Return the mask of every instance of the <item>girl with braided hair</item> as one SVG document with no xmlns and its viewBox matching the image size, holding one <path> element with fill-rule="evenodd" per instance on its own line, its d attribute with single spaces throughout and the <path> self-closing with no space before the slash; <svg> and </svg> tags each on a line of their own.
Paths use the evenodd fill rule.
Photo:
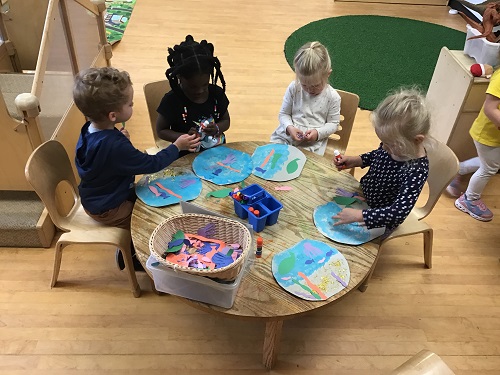
<svg viewBox="0 0 500 375">
<path fill-rule="evenodd" d="M 184 41 L 172 48 L 168 48 L 168 55 L 167 60 L 170 68 L 165 72 L 172 90 L 165 94 L 157 110 L 159 114 L 156 125 L 157 133 L 160 138 L 174 143 L 180 135 L 199 133 L 202 139 L 198 152 L 225 142 L 224 132 L 230 128 L 230 118 L 228 110 L 229 101 L 225 93 L 225 82 L 219 59 L 214 54 L 214 45 L 206 41 L 196 42 L 191 35 L 187 35 Z M 183 151 L 179 156 L 186 155 L 190 151 Z M 222 88 L 216 84 L 220 78 Z"/>
</svg>

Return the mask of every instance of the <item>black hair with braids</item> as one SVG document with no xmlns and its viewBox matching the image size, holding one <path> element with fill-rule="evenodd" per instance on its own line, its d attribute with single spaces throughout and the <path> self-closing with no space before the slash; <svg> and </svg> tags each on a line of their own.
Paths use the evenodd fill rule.
<svg viewBox="0 0 500 375">
<path fill-rule="evenodd" d="M 187 35 L 184 41 L 172 48 L 168 48 L 168 54 L 167 61 L 170 67 L 165 74 L 170 84 L 171 88 L 175 91 L 180 90 L 178 75 L 188 79 L 197 74 L 209 74 L 212 80 L 212 84 L 216 85 L 219 78 L 222 84 L 222 87 L 225 92 L 226 84 L 221 69 L 221 65 L 219 59 L 214 54 L 214 48 L 213 44 L 206 41 L 196 42 L 191 35 Z"/>
</svg>

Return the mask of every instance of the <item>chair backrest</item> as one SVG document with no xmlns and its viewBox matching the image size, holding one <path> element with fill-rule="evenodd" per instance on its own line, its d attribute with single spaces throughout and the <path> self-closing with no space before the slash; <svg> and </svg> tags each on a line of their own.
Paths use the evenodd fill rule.
<svg viewBox="0 0 500 375">
<path fill-rule="evenodd" d="M 418 353 L 389 374 L 390 375 L 453 375 L 454 373 L 439 356 L 432 352 L 427 350 L 423 350 Z"/>
<path fill-rule="evenodd" d="M 444 190 L 455 176 L 458 172 L 459 166 L 459 161 L 454 153 L 446 144 L 434 139 L 430 139 L 429 145 L 425 147 L 429 161 L 429 173 L 427 181 L 428 187 L 429 188 L 427 201 L 423 206 L 414 208 L 413 211 L 417 216 L 419 220 L 425 218 L 432 210 Z"/>
<path fill-rule="evenodd" d="M 157 109 L 164 95 L 171 90 L 170 84 L 167 79 L 146 83 L 143 88 L 144 92 L 149 115 L 151 126 L 152 131 L 154 138 L 156 146 L 160 148 L 163 148 L 170 144 L 170 142 L 165 141 L 158 137 L 156 129 L 156 123 L 158 116 Z"/>
<path fill-rule="evenodd" d="M 28 160 L 25 169 L 25 175 L 27 180 L 33 188 L 44 204 L 55 226 L 64 231 L 69 231 L 71 219 L 80 205 L 79 200 L 78 187 L 74 173 L 67 153 L 62 144 L 55 140 L 49 140 L 39 146 L 33 151 Z"/>
<path fill-rule="evenodd" d="M 329 137 L 326 151 L 325 152 L 325 157 L 332 159 L 334 150 L 337 149 L 343 154 L 345 153 L 349 140 L 355 117 L 357 112 L 359 101 L 359 96 L 353 93 L 341 90 L 336 90 L 339 94 L 341 98 L 341 106 L 340 110 L 341 118 L 339 129 L 337 132 Z"/>
</svg>

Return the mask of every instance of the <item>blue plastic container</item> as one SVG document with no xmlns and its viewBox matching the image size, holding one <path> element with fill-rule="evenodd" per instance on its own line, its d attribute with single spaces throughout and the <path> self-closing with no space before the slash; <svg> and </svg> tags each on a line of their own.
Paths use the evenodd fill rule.
<svg viewBox="0 0 500 375">
<path fill-rule="evenodd" d="M 258 184 L 252 184 L 240 190 L 241 194 L 245 197 L 242 201 L 239 201 L 234 198 L 232 193 L 230 194 L 233 198 L 235 213 L 242 219 L 248 219 L 255 232 L 259 232 L 263 230 L 266 225 L 272 225 L 277 222 L 280 211 L 283 205 Z M 258 216 L 248 209 L 251 207 L 259 212 Z"/>
</svg>

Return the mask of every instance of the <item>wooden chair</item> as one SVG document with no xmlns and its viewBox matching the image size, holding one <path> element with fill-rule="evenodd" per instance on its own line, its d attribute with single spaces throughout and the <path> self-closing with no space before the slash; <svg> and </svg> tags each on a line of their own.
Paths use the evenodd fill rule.
<svg viewBox="0 0 500 375">
<path fill-rule="evenodd" d="M 459 168 L 459 163 L 457 158 L 453 151 L 445 144 L 436 140 L 432 140 L 430 147 L 426 148 L 427 154 L 429 161 L 429 172 L 427 182 L 429 190 L 427 199 L 424 205 L 420 207 L 415 206 L 403 223 L 399 226 L 386 238 L 381 242 L 380 249 L 371 271 L 363 283 L 359 288 L 363 293 L 366 289 L 381 252 L 382 246 L 387 242 L 395 238 L 405 236 L 422 233 L 424 242 L 424 263 L 427 268 L 432 268 L 432 259 L 433 229 L 426 223 L 421 220 L 429 215 L 444 190 L 455 176 Z"/>
<path fill-rule="evenodd" d="M 427 350 L 423 350 L 418 353 L 400 366 L 388 374 L 390 375 L 454 375 L 454 373 L 439 356 L 432 352 Z"/>
<path fill-rule="evenodd" d="M 353 93 L 336 89 L 341 98 L 341 107 L 340 111 L 341 119 L 338 131 L 329 137 L 325 153 L 325 157 L 332 158 L 333 160 L 333 153 L 335 149 L 339 150 L 343 154 L 345 153 L 357 111 L 359 102 L 359 96 Z"/>
<path fill-rule="evenodd" d="M 88 216 L 81 205 L 76 179 L 68 156 L 62 144 L 54 140 L 49 140 L 35 149 L 28 159 L 25 170 L 25 176 L 43 202 L 55 226 L 63 232 L 56 244 L 54 266 L 51 287 L 55 286 L 60 270 L 63 247 L 73 244 L 114 245 L 122 252 L 131 289 L 134 296 L 139 298 L 141 290 L 136 278 L 130 249 L 131 241 L 130 230 L 102 225 Z"/>
<path fill-rule="evenodd" d="M 345 154 L 349 140 L 359 103 L 359 96 L 353 93 L 341 90 L 336 90 L 339 94 L 341 98 L 341 110 L 340 108 L 341 119 L 338 131 L 329 137 L 326 150 L 324 156 L 330 160 L 334 159 L 334 150 L 339 150 L 341 154 Z M 349 172 L 354 176 L 354 167 Z"/>
<path fill-rule="evenodd" d="M 157 109 L 164 95 L 171 90 L 170 84 L 167 79 L 163 80 L 146 83 L 143 88 L 144 92 L 149 115 L 151 127 L 156 147 L 153 147 L 146 150 L 147 154 L 156 154 L 157 152 L 171 144 L 171 143 L 160 138 L 159 137 L 156 130 L 156 123 L 158 116 Z"/>
</svg>

